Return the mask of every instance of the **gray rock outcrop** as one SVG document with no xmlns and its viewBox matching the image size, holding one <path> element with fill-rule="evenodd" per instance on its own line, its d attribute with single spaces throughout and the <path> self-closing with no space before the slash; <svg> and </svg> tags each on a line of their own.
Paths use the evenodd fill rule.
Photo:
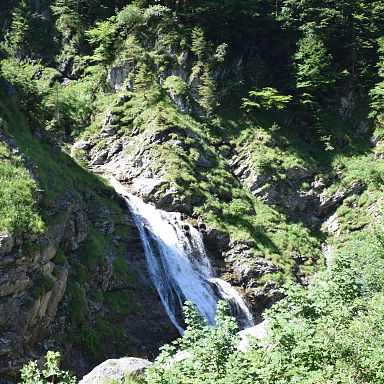
<svg viewBox="0 0 384 384">
<path fill-rule="evenodd" d="M 107 360 L 93 369 L 91 372 L 86 375 L 80 380 L 79 384 L 103 384 L 107 381 L 114 380 L 123 380 L 126 375 L 134 376 L 143 372 L 152 363 L 147 360 L 138 358 L 130 357 L 125 357 L 118 359 L 111 359 Z"/>
</svg>

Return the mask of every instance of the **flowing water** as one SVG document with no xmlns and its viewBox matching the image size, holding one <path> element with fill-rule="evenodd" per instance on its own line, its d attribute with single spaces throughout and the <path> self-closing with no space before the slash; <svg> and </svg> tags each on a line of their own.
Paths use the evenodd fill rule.
<svg viewBox="0 0 384 384">
<path fill-rule="evenodd" d="M 246 328 L 253 325 L 253 318 L 244 300 L 238 291 L 233 288 L 230 284 L 216 277 L 205 250 L 201 233 L 191 225 L 183 222 L 179 213 L 172 213 L 159 210 L 153 206 L 145 203 L 139 198 L 131 194 L 114 178 L 109 178 L 117 193 L 123 196 L 137 226 L 143 246 L 150 276 L 158 292 L 167 314 L 180 333 L 183 334 L 182 306 L 186 300 L 193 302 L 196 306 L 199 313 L 205 317 L 209 324 L 214 324 L 217 300 L 226 300 L 230 305 L 232 313 L 236 317 L 241 328 Z"/>
</svg>

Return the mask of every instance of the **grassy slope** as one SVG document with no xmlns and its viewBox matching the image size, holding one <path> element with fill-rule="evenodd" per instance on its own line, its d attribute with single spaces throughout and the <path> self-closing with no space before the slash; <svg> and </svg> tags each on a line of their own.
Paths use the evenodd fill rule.
<svg viewBox="0 0 384 384">
<path fill-rule="evenodd" d="M 295 263 L 293 256 L 304 255 L 307 260 L 303 268 L 310 272 L 321 257 L 318 240 L 300 223 L 292 222 L 283 215 L 254 196 L 250 192 L 234 175 L 225 157 L 221 154 L 223 140 L 227 139 L 230 130 L 228 121 L 224 120 L 225 128 L 218 128 L 218 125 L 208 125 L 180 112 L 168 98 L 164 97 L 160 102 L 138 108 L 140 104 L 140 95 L 133 95 L 124 105 L 110 108 L 116 119 L 115 127 L 121 131 L 132 144 L 129 154 L 134 153 L 135 149 L 144 147 L 150 152 L 151 160 L 150 168 L 154 174 L 161 175 L 176 190 L 181 202 L 193 208 L 193 217 L 200 217 L 209 225 L 230 234 L 232 242 L 245 240 L 252 245 L 254 253 L 274 262 L 282 270 L 272 277 L 280 282 L 293 277 L 292 268 Z M 164 134 L 164 138 L 159 142 L 148 144 L 141 141 L 142 137 L 149 137 Z M 93 124 L 82 136 L 98 136 L 98 130 Z M 233 125 L 238 135 L 242 135 L 242 125 L 238 122 Z M 201 165 L 201 156 L 209 162 L 209 166 Z M 145 134 L 143 135 L 131 135 L 134 130 Z M 161 194 L 167 192 L 165 187 L 157 192 Z M 271 276 L 267 275 L 262 280 L 267 281 Z"/>
<path fill-rule="evenodd" d="M 3 112 L 3 125 L 8 135 L 13 138 L 16 147 L 36 173 L 37 181 L 33 180 L 18 156 L 12 154 L 4 144 L 0 142 L 0 177 L 3 182 L 0 186 L 0 198 L 5 200 L 0 203 L 1 219 L 1 229 L 28 236 L 32 232 L 47 233 L 51 225 L 68 220 L 69 214 L 66 209 L 68 200 L 83 200 L 89 218 L 99 210 L 108 208 L 117 233 L 129 238 L 123 217 L 123 211 L 119 204 L 109 197 L 112 190 L 104 179 L 85 170 L 59 148 L 32 134 L 22 112 L 16 109 L 4 92 L 0 90 L 0 107 Z M 113 255 L 109 254 L 113 238 L 100 232 L 89 223 L 88 237 L 77 252 L 64 253 L 60 248 L 53 260 L 57 265 L 67 265 L 71 269 L 66 294 L 69 320 L 78 326 L 68 335 L 55 335 L 59 338 L 64 337 L 66 343 L 74 341 L 93 357 L 100 358 L 106 350 L 99 345 L 107 340 L 116 341 L 118 348 L 129 345 L 118 324 L 111 325 L 111 319 L 98 317 L 91 327 L 87 313 L 88 301 L 104 303 L 109 309 L 111 317 L 116 313 L 136 313 L 141 310 L 140 305 L 130 291 L 117 291 L 120 295 L 117 301 L 107 293 L 102 294 L 100 290 L 82 289 L 92 283 L 92 273 L 105 266 L 107 253 L 115 258 L 112 269 L 120 282 L 130 287 L 136 287 L 136 277 L 126 262 L 125 257 L 126 242 L 122 241 L 119 247 L 113 246 Z M 41 190 L 41 203 L 37 198 L 37 189 Z M 15 217 L 24 219 L 16 222 L 12 221 Z M 129 294 L 124 301 L 125 292 Z M 100 292 L 97 298 L 94 292 Z"/>
</svg>

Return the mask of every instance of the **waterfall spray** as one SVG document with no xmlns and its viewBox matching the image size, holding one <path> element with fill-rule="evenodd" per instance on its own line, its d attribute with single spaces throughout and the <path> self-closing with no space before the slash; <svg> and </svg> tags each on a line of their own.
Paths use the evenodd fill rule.
<svg viewBox="0 0 384 384">
<path fill-rule="evenodd" d="M 131 194 L 114 178 L 109 178 L 117 193 L 123 196 L 137 226 L 143 246 L 150 276 L 157 290 L 166 312 L 172 322 L 181 334 L 183 333 L 182 310 L 183 304 L 187 299 L 195 304 L 199 313 L 204 316 L 209 324 L 214 324 L 217 300 L 226 300 L 229 304 L 233 313 L 236 317 L 241 328 L 246 328 L 253 325 L 253 318 L 243 298 L 230 284 L 216 277 L 205 250 L 201 233 L 194 227 L 182 221 L 180 214 L 162 211 L 149 204 L 144 203 L 140 198 Z"/>
</svg>

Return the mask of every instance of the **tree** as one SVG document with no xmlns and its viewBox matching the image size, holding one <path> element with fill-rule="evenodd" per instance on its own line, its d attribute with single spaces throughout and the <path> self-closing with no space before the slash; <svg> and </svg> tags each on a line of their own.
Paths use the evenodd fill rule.
<svg viewBox="0 0 384 384">
<path fill-rule="evenodd" d="M 25 48 L 29 40 L 30 36 L 29 36 L 31 29 L 31 20 L 33 17 L 33 13 L 28 0 L 21 0 L 15 9 L 12 14 L 12 22 L 10 30 L 6 35 L 5 39 L 5 43 L 3 43 L 3 47 L 8 54 L 12 56 L 20 56 L 21 51 Z"/>
<path fill-rule="evenodd" d="M 113 60 L 115 56 L 114 47 L 116 35 L 116 29 L 115 18 L 113 17 L 108 20 L 96 23 L 94 28 L 90 29 L 86 33 L 88 40 L 91 44 L 96 47 L 94 51 L 93 57 L 96 61 L 105 65 L 110 64 Z"/>
<path fill-rule="evenodd" d="M 372 111 L 370 116 L 378 118 L 378 119 L 383 118 L 384 112 L 384 37 L 378 40 L 378 52 L 380 55 L 380 60 L 377 65 L 378 71 L 378 75 L 380 80 L 370 92 L 371 102 L 370 106 Z"/>
<path fill-rule="evenodd" d="M 330 85 L 334 84 L 335 78 L 332 67 L 332 56 L 328 51 L 320 37 L 315 32 L 308 32 L 298 41 L 296 53 L 294 55 L 294 63 L 296 82 L 296 87 L 301 93 L 304 103 L 312 103 L 313 97 L 324 97 Z"/>
<path fill-rule="evenodd" d="M 287 96 L 279 94 L 278 90 L 274 88 L 270 87 L 266 87 L 259 90 L 249 91 L 249 98 L 243 98 L 242 108 L 246 109 L 249 113 L 251 110 L 258 109 L 268 110 L 273 109 L 281 109 L 285 108 L 287 104 L 291 101 L 292 97 L 289 95 Z"/>
</svg>

